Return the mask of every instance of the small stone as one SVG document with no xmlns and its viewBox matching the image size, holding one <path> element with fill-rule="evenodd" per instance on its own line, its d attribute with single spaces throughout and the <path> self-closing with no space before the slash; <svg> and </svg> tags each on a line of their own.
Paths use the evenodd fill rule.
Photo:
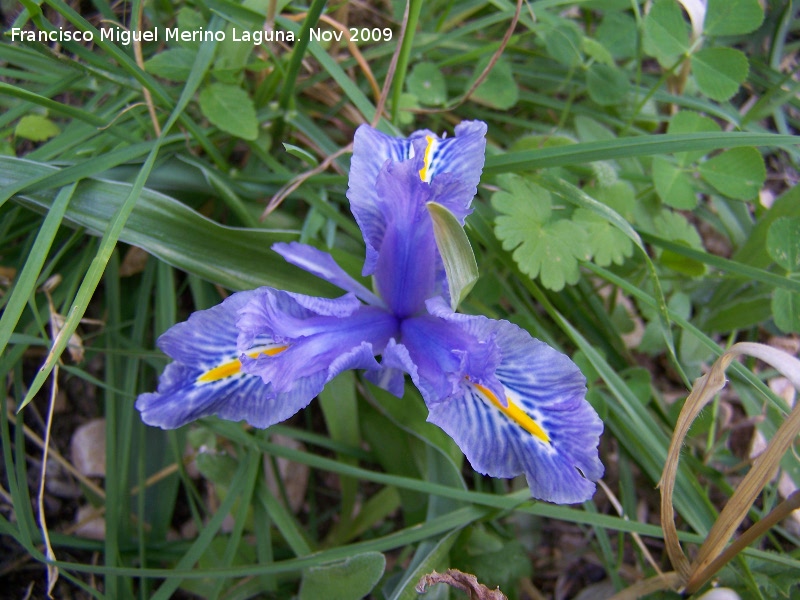
<svg viewBox="0 0 800 600">
<path fill-rule="evenodd" d="M 78 427 L 72 436 L 71 445 L 71 453 L 73 465 L 81 474 L 90 477 L 104 477 L 106 469 L 106 447 L 105 428 L 106 424 L 104 419 L 94 419 Z"/>
</svg>

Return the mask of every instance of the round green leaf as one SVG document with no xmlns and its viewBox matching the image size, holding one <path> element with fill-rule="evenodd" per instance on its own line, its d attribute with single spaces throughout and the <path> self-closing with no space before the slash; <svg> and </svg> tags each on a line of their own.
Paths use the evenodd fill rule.
<svg viewBox="0 0 800 600">
<path fill-rule="evenodd" d="M 695 79 L 701 92 L 713 100 L 726 101 L 738 91 L 740 85 L 747 78 L 749 67 L 747 57 L 740 51 L 732 48 L 714 47 L 701 50 L 692 56 L 692 67 Z"/>
<path fill-rule="evenodd" d="M 519 98 L 519 90 L 510 65 L 501 58 L 494 66 L 492 70 L 484 81 L 474 92 L 471 99 L 485 105 L 501 110 L 506 110 L 514 106 Z M 477 77 L 489 63 L 488 57 L 480 61 L 475 71 Z"/>
<path fill-rule="evenodd" d="M 657 0 L 651 8 L 644 22 L 644 41 L 646 50 L 657 58 L 662 65 L 669 66 L 681 55 L 687 52 L 689 48 L 689 27 L 678 4 L 675 0 Z"/>
<path fill-rule="evenodd" d="M 411 125 L 414 121 L 414 111 L 420 109 L 421 107 L 416 96 L 409 93 L 401 93 L 398 104 L 399 108 L 399 121 L 401 125 Z"/>
<path fill-rule="evenodd" d="M 699 166 L 699 171 L 703 178 L 717 190 L 724 195 L 734 199 L 747 200 L 755 197 L 765 182 L 766 176 L 766 169 L 763 158 L 756 148 L 748 147 L 741 147 L 722 152 Z"/>
<path fill-rule="evenodd" d="M 606 13 L 596 32 L 596 38 L 615 58 L 624 59 L 634 57 L 636 53 L 638 33 L 635 19 L 627 13 L 617 12 Z"/>
<path fill-rule="evenodd" d="M 15 136 L 37 142 L 45 141 L 59 134 L 60 130 L 56 124 L 45 116 L 33 114 L 24 116 L 20 119 L 15 128 Z"/>
<path fill-rule="evenodd" d="M 422 105 L 439 106 L 445 104 L 447 100 L 447 88 L 445 79 L 443 74 L 433 63 L 427 62 L 416 64 L 408 77 L 407 82 L 408 91 L 415 96 Z"/>
<path fill-rule="evenodd" d="M 628 93 L 630 89 L 630 83 L 625 73 L 617 67 L 596 63 L 587 71 L 587 88 L 589 96 L 596 102 L 601 105 L 606 106 L 619 104 Z"/>
<path fill-rule="evenodd" d="M 701 238 L 697 230 L 682 214 L 668 210 L 664 210 L 653 218 L 653 224 L 656 234 L 669 240 L 684 243 L 691 248 L 702 249 L 703 247 Z"/>
<path fill-rule="evenodd" d="M 774 291 L 771 304 L 773 318 L 777 327 L 782 331 L 786 333 L 800 333 L 800 294 L 794 293 L 789 290 L 779 288 Z"/>
<path fill-rule="evenodd" d="M 199 96 L 199 102 L 202 113 L 213 125 L 226 132 L 246 140 L 255 140 L 258 136 L 258 122 L 255 109 L 252 101 L 248 94 L 238 86 L 222 83 L 214 83 L 204 89 Z"/>
<path fill-rule="evenodd" d="M 494 535 L 495 543 L 500 548 L 493 548 L 484 542 L 483 547 L 474 542 L 475 535 L 473 532 L 469 547 L 463 548 L 457 546 L 454 553 L 457 558 L 460 569 L 476 576 L 479 581 L 488 588 L 492 589 L 498 587 L 505 590 L 512 589 L 520 578 L 531 576 L 532 566 L 525 549 L 518 540 L 504 540 Z M 485 596 L 476 594 L 474 598 L 492 598 L 489 594 Z"/>
<path fill-rule="evenodd" d="M 664 157 L 655 157 L 652 164 L 654 185 L 659 196 L 666 204 L 678 209 L 689 210 L 693 209 L 697 203 L 697 198 L 693 183 L 689 175 L 683 170 Z"/>
<path fill-rule="evenodd" d="M 177 12 L 176 23 L 178 31 L 197 31 L 203 28 L 207 25 L 207 20 L 202 13 L 188 6 L 184 6 Z M 196 40 L 185 40 L 179 37 L 176 41 L 182 47 L 187 48 L 196 52 L 199 47 L 201 42 Z"/>
<path fill-rule="evenodd" d="M 757 30 L 764 20 L 764 13 L 758 0 L 708 0 L 706 14 L 704 22 L 704 34 L 709 35 L 742 35 Z"/>
<path fill-rule="evenodd" d="M 619 214 L 621 217 L 629 222 L 633 222 L 636 203 L 635 191 L 631 184 L 624 180 L 618 180 L 611 185 L 606 187 L 598 187 L 593 194 L 598 201 L 604 204 Z"/>
<path fill-rule="evenodd" d="M 779 266 L 789 272 L 800 273 L 800 217 L 781 217 L 769 226 L 767 235 L 766 248 L 769 255 Z"/>
<path fill-rule="evenodd" d="M 196 51 L 190 50 L 186 48 L 171 48 L 155 54 L 152 58 L 145 62 L 145 71 L 173 82 L 183 82 L 187 80 L 196 56 Z"/>
<path fill-rule="evenodd" d="M 559 292 L 567 284 L 573 285 L 580 278 L 579 260 L 587 260 L 592 256 L 584 228 L 569 220 L 553 218 L 550 192 L 533 182 L 518 176 L 508 176 L 499 179 L 504 191 L 495 192 L 491 199 L 493 207 L 500 213 L 495 220 L 495 234 L 506 250 L 513 251 L 512 256 L 521 270 L 532 278 L 540 278 L 543 287 Z"/>
<path fill-rule="evenodd" d="M 560 25 L 547 32 L 545 42 L 546 48 L 549 55 L 557 61 L 565 66 L 570 68 L 579 64 L 582 60 L 582 55 L 581 51 L 582 43 L 582 37 L 578 29 L 572 24 Z"/>
<path fill-rule="evenodd" d="M 385 557 L 380 552 L 366 552 L 350 557 L 343 561 L 311 568 L 304 573 L 299 594 L 300 600 L 316 600 L 322 598 L 329 600 L 360 600 L 371 592 L 380 579 L 385 569 Z"/>
<path fill-rule="evenodd" d="M 634 248 L 632 240 L 610 222 L 599 215 L 585 208 L 578 208 L 573 215 L 573 221 L 584 228 L 587 234 L 587 241 L 592 253 L 594 262 L 600 266 L 606 267 L 614 263 L 622 265 L 627 257 L 631 256 Z"/>
<path fill-rule="evenodd" d="M 614 59 L 608 49 L 604 47 L 601 43 L 591 38 L 584 37 L 582 41 L 582 49 L 589 57 L 602 64 L 612 66 L 615 64 Z"/>
<path fill-rule="evenodd" d="M 720 126 L 710 118 L 691 111 L 684 110 L 677 113 L 671 119 L 668 128 L 667 133 L 671 134 L 684 133 L 688 133 L 717 132 L 721 130 Z M 675 153 L 679 166 L 687 166 L 699 159 L 706 154 L 706 151 L 701 150 L 697 151 Z"/>
</svg>

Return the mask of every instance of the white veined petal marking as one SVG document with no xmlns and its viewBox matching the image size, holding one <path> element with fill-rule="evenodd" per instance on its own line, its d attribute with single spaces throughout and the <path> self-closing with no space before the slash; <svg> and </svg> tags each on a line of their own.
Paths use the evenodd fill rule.
<svg viewBox="0 0 800 600">
<path fill-rule="evenodd" d="M 505 417 L 525 430 L 539 440 L 549 445 L 550 443 L 550 437 L 541 425 L 532 418 L 509 397 L 506 397 L 507 406 L 503 406 L 494 393 L 484 386 L 474 383 L 469 384 L 478 392 L 478 396 L 488 405 L 500 411 Z"/>
<path fill-rule="evenodd" d="M 196 378 L 196 382 L 201 384 L 218 381 L 241 373 L 241 361 L 237 358 L 232 358 L 231 360 L 223 363 L 205 372 Z M 256 358 L 261 355 L 273 356 L 287 349 L 288 346 L 267 346 L 253 349 L 245 354 L 252 358 Z"/>
</svg>

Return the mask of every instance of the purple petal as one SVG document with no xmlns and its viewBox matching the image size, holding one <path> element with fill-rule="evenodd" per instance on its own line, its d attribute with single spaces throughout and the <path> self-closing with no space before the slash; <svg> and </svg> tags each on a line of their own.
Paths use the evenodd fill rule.
<svg viewBox="0 0 800 600">
<path fill-rule="evenodd" d="M 455 128 L 455 136 L 451 138 L 440 138 L 428 130 L 414 132 L 408 139 L 389 136 L 366 125 L 359 127 L 355 135 L 347 196 L 350 201 L 352 211 L 363 234 L 367 247 L 367 253 L 364 274 L 373 273 L 386 225 L 386 213 L 382 204 L 381 192 L 375 187 L 379 174 L 387 162 L 402 162 L 414 158 L 414 170 L 423 181 L 432 185 L 431 199 L 444 205 L 462 221 L 469 213 L 469 206 L 476 192 L 484 162 L 486 124 L 479 121 L 464 121 Z"/>
<path fill-rule="evenodd" d="M 374 273 L 377 291 L 395 315 L 402 318 L 424 310 L 424 302 L 438 291 L 441 285 L 437 278 L 440 259 L 433 231 L 432 222 L 425 205 L 430 197 L 430 188 L 416 176 L 418 164 L 414 160 L 400 163 L 387 163 L 380 173 L 376 185 L 385 219 L 384 232 L 376 247 L 377 252 Z"/>
<path fill-rule="evenodd" d="M 367 371 L 366 378 L 371 382 L 399 398 L 403 396 L 405 385 L 405 373 L 409 373 L 416 385 L 418 376 L 416 367 L 411 359 L 405 346 L 396 343 L 392 338 L 382 352 L 381 368 L 377 371 Z"/>
<path fill-rule="evenodd" d="M 164 428 L 176 428 L 198 418 L 211 415 L 234 421 L 243 420 L 257 427 L 267 427 L 288 418 L 307 405 L 334 376 L 346 369 L 363 368 L 376 371 L 380 368 L 374 357 L 397 331 L 396 320 L 384 310 L 363 305 L 351 294 L 335 300 L 286 293 L 269 288 L 261 289 L 235 294 L 216 307 L 194 313 L 186 322 L 175 325 L 159 339 L 159 346 L 175 360 L 162 374 L 157 392 L 139 395 L 136 405 L 146 423 Z"/>
<path fill-rule="evenodd" d="M 205 416 L 217 415 L 228 420 L 244 420 L 255 426 L 264 428 L 283 420 L 301 407 L 291 408 L 279 398 L 274 397 L 259 377 L 238 373 L 229 377 L 204 384 L 198 383 L 198 378 L 205 372 L 190 365 L 174 362 L 167 366 L 161 377 L 157 392 L 141 394 L 136 401 L 136 407 L 140 412 L 145 423 L 165 429 L 173 429 Z"/>
<path fill-rule="evenodd" d="M 471 211 L 469 207 L 476 194 L 485 159 L 485 136 L 487 129 L 486 124 L 480 121 L 464 121 L 455 127 L 455 137 L 440 139 L 433 136 L 428 138 L 428 146 L 425 153 L 425 170 L 426 180 L 430 181 L 434 191 L 432 199 L 448 208 L 463 224 L 465 218 Z"/>
<path fill-rule="evenodd" d="M 573 362 L 563 355 L 511 323 L 452 313 L 441 299 L 427 303 L 432 314 L 454 329 L 450 337 L 460 344 L 470 338 L 497 348 L 500 354 L 493 375 L 503 390 L 497 391 L 479 355 L 472 360 L 456 361 L 439 348 L 443 327 L 431 328 L 431 337 L 426 342 L 423 325 L 427 322 L 418 319 L 416 336 L 403 336 L 403 342 L 420 372 L 421 391 L 429 407 L 429 419 L 451 435 L 477 471 L 496 477 L 512 477 L 525 472 L 533 497 L 557 503 L 576 503 L 590 498 L 604 470 L 596 451 L 603 424 L 585 398 L 585 380 Z M 436 360 L 441 370 L 436 383 Z M 473 376 L 472 369 L 476 369 L 479 375 Z"/>
<path fill-rule="evenodd" d="M 313 274 L 318 277 L 335 285 L 341 289 L 352 293 L 369 304 L 382 307 L 382 301 L 364 286 L 353 278 L 340 267 L 330 254 L 308 245 L 295 242 L 289 243 L 276 243 L 271 248 L 282 256 L 286 261 Z"/>
<path fill-rule="evenodd" d="M 176 428 L 196 419 L 215 414 L 231 420 L 246 420 L 257 427 L 266 427 L 286 418 L 284 405 L 276 400 L 260 378 L 242 372 L 239 357 L 241 353 L 237 343 L 238 333 L 236 322 L 239 310 L 264 290 L 262 289 L 234 294 L 213 308 L 193 313 L 187 321 L 174 325 L 158 339 L 158 346 L 174 360 L 161 375 L 157 392 L 143 394 L 138 397 L 136 405 L 145 423 L 167 429 Z M 253 336 L 253 345 L 246 350 L 258 352 L 279 350 L 273 339 L 268 335 Z"/>
<path fill-rule="evenodd" d="M 371 273 L 377 260 L 377 254 L 385 227 L 385 218 L 382 204 L 375 188 L 380 170 L 388 162 L 398 162 L 410 159 L 411 142 L 406 139 L 389 136 L 366 125 L 362 125 L 357 129 L 354 139 L 347 196 L 350 201 L 352 212 L 362 232 L 367 248 L 367 255 L 363 274 Z"/>
<path fill-rule="evenodd" d="M 503 386 L 494 375 L 501 358 L 501 351 L 495 342 L 495 335 L 490 335 L 485 339 L 479 339 L 457 324 L 431 314 L 405 320 L 401 326 L 401 339 L 417 371 L 417 378 L 412 377 L 429 407 L 463 394 L 463 388 L 467 379 L 492 390 L 497 394 L 503 394 Z"/>
<path fill-rule="evenodd" d="M 356 368 L 375 370 L 380 368 L 374 358 L 397 333 L 397 323 L 394 317 L 384 310 L 360 304 L 351 294 L 335 300 L 328 300 L 269 290 L 256 296 L 240 312 L 239 325 L 243 332 L 239 342 L 266 335 L 280 339 L 286 349 L 278 354 L 241 355 L 244 372 L 257 375 L 277 393 L 287 393 L 302 390 L 309 400 L 321 390 L 323 386 L 342 370 Z"/>
<path fill-rule="evenodd" d="M 282 345 L 294 339 L 312 335 L 330 324 L 354 313 L 363 306 L 352 293 L 335 299 L 321 298 L 266 288 L 261 288 L 239 311 L 239 317 L 236 322 L 239 332 L 238 343 L 242 352 L 253 345 L 253 341 L 265 336 Z M 322 318 L 318 317 L 329 317 L 333 320 Z"/>
<path fill-rule="evenodd" d="M 231 356 L 236 356 L 236 341 L 238 333 L 236 327 L 237 312 L 262 291 L 259 289 L 232 294 L 218 305 L 206 310 L 197 311 L 191 314 L 187 321 L 176 324 L 159 337 L 157 344 L 160 349 L 174 360 L 188 364 L 195 364 L 200 368 L 212 368 Z"/>
</svg>

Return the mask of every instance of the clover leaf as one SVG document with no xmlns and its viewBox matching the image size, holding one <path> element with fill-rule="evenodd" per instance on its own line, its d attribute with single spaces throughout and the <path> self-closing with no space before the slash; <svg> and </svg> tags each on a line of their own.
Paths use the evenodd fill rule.
<svg viewBox="0 0 800 600">
<path fill-rule="evenodd" d="M 697 204 L 697 198 L 690 174 L 685 171 L 665 157 L 656 156 L 652 162 L 654 186 L 659 196 L 668 205 L 677 209 L 692 210 Z"/>
<path fill-rule="evenodd" d="M 592 253 L 594 262 L 603 267 L 609 266 L 612 262 L 621 265 L 627 257 L 631 256 L 633 252 L 633 242 L 627 235 L 601 216 L 585 208 L 578 208 L 573 215 L 574 222 L 583 227 L 586 231 L 588 244 Z"/>
<path fill-rule="evenodd" d="M 727 100 L 733 96 L 747 77 L 749 70 L 749 65 L 746 55 L 737 49 L 722 47 L 703 48 L 692 56 L 692 68 L 698 88 L 711 99 L 722 102 Z"/>
<path fill-rule="evenodd" d="M 519 176 L 509 176 L 500 179 L 503 190 L 493 194 L 491 201 L 495 209 L 500 213 L 495 222 L 495 233 L 505 249 L 513 252 L 512 256 L 522 272 L 533 278 L 539 277 L 543 286 L 554 291 L 560 291 L 567 284 L 575 284 L 579 277 L 578 260 L 589 260 L 591 254 L 585 230 L 578 224 L 566 219 L 555 217 L 550 193 L 540 186 Z"/>
<path fill-rule="evenodd" d="M 741 147 L 724 151 L 699 165 L 699 172 L 706 181 L 718 191 L 727 197 L 743 200 L 749 200 L 757 196 L 766 179 L 767 174 L 764 160 L 760 152 L 752 147 Z"/>
</svg>

